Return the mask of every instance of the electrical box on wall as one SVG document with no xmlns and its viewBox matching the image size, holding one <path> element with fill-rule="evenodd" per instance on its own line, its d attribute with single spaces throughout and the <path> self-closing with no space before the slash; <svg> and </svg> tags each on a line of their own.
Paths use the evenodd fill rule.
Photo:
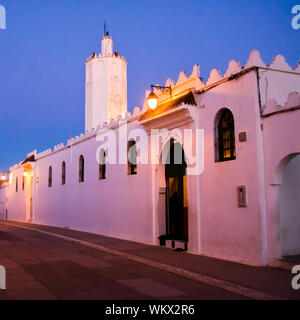
<svg viewBox="0 0 300 320">
<path fill-rule="evenodd" d="M 246 186 L 244 185 L 241 185 L 237 186 L 237 197 L 238 207 L 243 208 L 247 207 L 247 201 L 246 190 Z"/>
</svg>

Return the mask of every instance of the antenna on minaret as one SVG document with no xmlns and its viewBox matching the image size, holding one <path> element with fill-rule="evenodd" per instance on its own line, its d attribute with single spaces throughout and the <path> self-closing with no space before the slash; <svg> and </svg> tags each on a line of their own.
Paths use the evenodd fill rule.
<svg viewBox="0 0 300 320">
<path fill-rule="evenodd" d="M 108 36 L 109 34 L 108 30 L 107 32 L 106 18 L 105 17 L 104 24 L 104 36 Z"/>
</svg>

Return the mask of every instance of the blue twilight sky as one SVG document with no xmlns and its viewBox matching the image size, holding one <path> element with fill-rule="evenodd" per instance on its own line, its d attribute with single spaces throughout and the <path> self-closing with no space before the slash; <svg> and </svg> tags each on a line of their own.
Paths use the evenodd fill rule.
<svg viewBox="0 0 300 320">
<path fill-rule="evenodd" d="M 278 0 L 150 0 L 0 0 L 0 5 L 5 6 L 7 15 L 7 30 L 0 30 L 0 112 L 1 122 L 0 171 L 24 159 L 27 153 L 35 149 L 44 150 L 68 139 L 71 131 L 74 136 L 84 131 L 84 102 L 85 60 L 93 51 L 100 52 L 100 41 L 103 34 L 103 21 L 107 18 L 109 31 L 114 40 L 115 48 L 128 60 L 128 106 L 131 111 L 135 105 L 142 106 L 145 90 L 153 83 L 164 83 L 169 76 L 176 80 L 181 69 L 191 73 L 194 64 L 199 62 L 202 77 L 206 80 L 211 69 L 215 67 L 225 73 L 228 62 L 235 57 L 244 65 L 250 52 L 253 48 L 260 50 L 264 62 L 269 63 L 274 55 L 281 53 L 286 57 L 289 64 L 294 67 L 300 58 L 300 30 L 293 30 L 291 26 L 292 15 L 291 8 L 300 1 Z"/>
</svg>

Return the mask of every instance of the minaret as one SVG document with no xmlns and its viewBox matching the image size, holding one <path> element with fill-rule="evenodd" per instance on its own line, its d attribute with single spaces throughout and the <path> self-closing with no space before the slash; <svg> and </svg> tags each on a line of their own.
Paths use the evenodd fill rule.
<svg viewBox="0 0 300 320">
<path fill-rule="evenodd" d="M 124 57 L 119 56 L 118 52 L 113 53 L 113 40 L 106 30 L 101 42 L 101 53 L 98 55 L 94 53 L 87 59 L 86 66 L 86 86 L 85 109 L 85 130 L 89 130 L 103 123 L 116 118 L 120 115 L 125 116 L 127 109 L 127 63 Z"/>
</svg>

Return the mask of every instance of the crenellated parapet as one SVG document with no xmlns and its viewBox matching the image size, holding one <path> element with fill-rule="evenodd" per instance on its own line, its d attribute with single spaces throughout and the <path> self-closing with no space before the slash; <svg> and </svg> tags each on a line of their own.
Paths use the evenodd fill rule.
<svg viewBox="0 0 300 320">
<path fill-rule="evenodd" d="M 113 130 L 118 128 L 121 124 L 131 122 L 135 120 L 140 116 L 141 112 L 140 108 L 136 106 L 133 111 L 133 113 L 127 112 L 124 117 L 120 116 L 116 119 L 112 119 L 108 122 L 105 122 L 97 126 L 97 128 L 92 128 L 84 133 L 78 135 L 67 140 L 66 146 L 63 142 L 54 146 L 53 150 L 50 148 L 46 150 L 39 153 L 35 150 L 34 152 L 35 156 L 35 159 L 40 159 L 53 153 L 58 152 L 66 148 L 72 147 L 72 145 L 80 143 L 90 138 L 95 137 L 98 132 L 102 130 Z M 30 155 L 33 153 L 29 154 Z"/>
<path fill-rule="evenodd" d="M 223 75 L 218 69 L 214 68 L 212 69 L 206 82 L 201 78 L 200 73 L 200 68 L 198 64 L 194 65 L 192 73 L 189 75 L 184 71 L 180 71 L 177 81 L 169 78 L 166 81 L 165 86 L 171 86 L 173 95 L 175 95 L 188 89 L 199 90 L 203 89 L 227 78 L 239 73 L 244 70 L 255 67 L 257 67 L 275 70 L 296 73 L 300 73 L 300 61 L 294 69 L 287 63 L 285 58 L 281 55 L 276 55 L 268 65 L 262 59 L 259 50 L 252 50 L 246 63 L 243 67 L 238 60 L 231 60 L 228 65 L 225 73 Z M 168 93 L 162 93 L 156 90 L 155 92 L 158 96 L 160 102 L 168 98 Z M 147 106 L 146 99 L 151 91 L 146 90 L 145 95 L 145 102 L 143 108 L 143 112 L 147 111 Z"/>
<path fill-rule="evenodd" d="M 172 99 L 192 90 L 200 90 L 208 86 L 212 86 L 216 83 L 239 73 L 244 70 L 255 67 L 265 68 L 266 69 L 283 71 L 291 73 L 300 74 L 300 61 L 294 69 L 288 64 L 282 55 L 276 55 L 268 65 L 261 59 L 259 51 L 253 50 L 250 54 L 247 63 L 243 66 L 236 60 L 231 60 L 229 63 L 225 73 L 223 74 L 218 70 L 213 67 L 206 82 L 201 78 L 200 71 L 200 67 L 197 63 L 193 67 L 191 74 L 189 74 L 184 71 L 180 72 L 176 81 L 170 78 L 166 79 L 165 86 L 172 88 Z M 39 153 L 35 150 L 27 155 L 27 159 L 34 154 L 35 159 L 39 159 L 67 148 L 72 147 L 72 145 L 80 143 L 95 136 L 100 130 L 112 130 L 116 129 L 125 122 L 128 123 L 134 121 L 143 113 L 148 109 L 146 101 L 150 91 L 146 89 L 145 96 L 145 101 L 142 112 L 138 106 L 134 108 L 133 113 L 125 112 L 124 115 L 120 115 L 116 118 L 113 118 L 108 121 L 97 124 L 96 128 L 89 128 L 83 133 L 69 139 L 66 144 L 62 143 L 55 145 L 53 149 L 50 148 Z M 263 116 L 278 111 L 296 107 L 300 105 L 300 96 L 299 92 L 291 92 L 288 96 L 286 102 L 280 105 L 276 100 L 269 99 L 266 104 L 263 103 Z M 170 92 L 161 92 L 154 89 L 160 102 L 170 98 Z M 87 62 L 105 57 L 101 54 L 93 53 L 87 60 Z M 114 52 L 112 56 L 119 59 L 125 59 Z M 21 165 L 17 164 L 10 169 L 15 169 Z"/>
<path fill-rule="evenodd" d="M 47 149 L 41 152 L 36 154 L 36 159 L 42 158 L 43 157 L 52 153 L 52 151 L 50 147 L 49 149 Z"/>
<path fill-rule="evenodd" d="M 53 151 L 57 151 L 60 150 L 64 148 L 64 144 L 62 143 L 55 145 Z"/>
<path fill-rule="evenodd" d="M 97 54 L 94 52 L 86 59 L 86 63 L 90 62 L 90 61 L 95 59 L 96 62 L 97 60 L 98 59 L 99 59 L 103 57 L 105 57 L 105 55 L 100 54 L 102 53 Z M 111 57 L 113 57 L 119 59 L 126 62 L 127 64 L 125 57 L 121 56 L 120 56 L 118 52 L 116 52 L 111 55 Z"/>
<path fill-rule="evenodd" d="M 281 105 L 277 103 L 276 99 L 269 99 L 263 111 L 262 115 L 265 117 L 273 114 L 282 112 L 295 109 L 300 109 L 300 93 L 298 92 L 290 92 L 288 96 L 285 103 Z"/>
</svg>

